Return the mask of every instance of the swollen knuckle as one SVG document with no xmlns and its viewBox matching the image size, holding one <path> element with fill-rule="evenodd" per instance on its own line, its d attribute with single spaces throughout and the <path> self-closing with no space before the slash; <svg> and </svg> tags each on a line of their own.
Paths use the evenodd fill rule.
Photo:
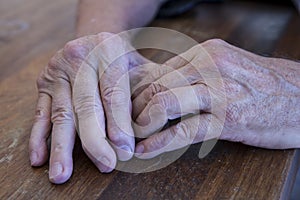
<svg viewBox="0 0 300 200">
<path fill-rule="evenodd" d="M 42 72 L 38 77 L 36 81 L 36 86 L 37 84 L 38 89 L 45 87 L 46 83 L 47 84 L 44 76 Z"/>
<path fill-rule="evenodd" d="M 86 51 L 85 47 L 77 40 L 73 40 L 65 44 L 64 48 L 63 49 L 64 56 L 65 56 L 67 60 L 80 59 L 80 60 L 84 59 L 87 52 Z"/>
</svg>

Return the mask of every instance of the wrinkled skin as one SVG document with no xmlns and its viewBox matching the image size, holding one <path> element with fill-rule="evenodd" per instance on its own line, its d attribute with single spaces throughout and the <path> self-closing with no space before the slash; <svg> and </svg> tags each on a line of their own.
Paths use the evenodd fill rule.
<svg viewBox="0 0 300 200">
<path fill-rule="evenodd" d="M 150 158 L 167 151 L 171 151 L 190 144 L 213 138 L 218 138 L 266 148 L 298 148 L 300 144 L 299 134 L 300 104 L 300 79 L 299 64 L 291 61 L 261 57 L 232 46 L 220 40 L 212 40 L 194 47 L 178 57 L 174 57 L 161 66 L 150 62 L 135 52 L 116 58 L 121 53 L 131 49 L 125 41 L 107 32 L 96 35 L 83 37 L 70 42 L 51 59 L 48 65 L 42 72 L 37 81 L 39 94 L 34 125 L 32 129 L 29 146 L 31 165 L 41 167 L 48 159 L 47 138 L 51 135 L 51 144 L 49 177 L 51 182 L 59 184 L 68 180 L 72 173 L 73 165 L 72 154 L 77 130 L 84 150 L 101 172 L 109 172 L 115 168 L 117 160 L 127 160 L 131 158 L 135 149 L 138 158 Z M 174 119 L 185 116 L 183 121 L 163 131 L 159 131 L 169 119 Z M 135 148 L 134 136 L 147 138 L 139 143 Z M 211 121 L 212 135 L 205 136 Z M 131 125 L 131 116 L 135 119 L 134 134 Z M 107 38 L 114 38 L 105 44 Z"/>
<path fill-rule="evenodd" d="M 300 148 L 300 64 L 289 60 L 262 57 L 240 49 L 220 40 L 211 40 L 196 46 L 179 56 L 173 58 L 166 62 L 165 66 L 144 78 L 153 82 L 133 99 L 133 117 L 137 124 L 134 129 L 137 137 L 147 138 L 136 145 L 136 155 L 140 158 L 152 158 L 164 152 L 175 150 L 190 144 L 214 138 L 242 143 L 259 147 L 276 149 L 295 148 Z M 161 131 L 161 128 L 170 120 L 181 116 L 186 116 L 183 120 L 173 126 Z M 210 136 L 206 134 L 210 126 Z"/>
<path fill-rule="evenodd" d="M 51 147 L 49 167 L 49 178 L 51 182 L 58 184 L 63 183 L 68 180 L 72 173 L 73 167 L 72 153 L 77 129 L 79 134 L 83 149 L 101 172 L 109 172 L 115 168 L 117 160 L 127 160 L 131 158 L 135 147 L 133 129 L 132 131 L 131 123 L 130 81 L 129 80 L 128 71 L 147 62 L 149 62 L 136 52 L 126 54 L 120 58 L 116 59 L 118 55 L 130 49 L 129 45 L 123 40 L 117 36 L 109 33 L 100 33 L 100 34 L 83 37 L 67 43 L 64 48 L 56 53 L 45 68 L 41 73 L 37 81 L 39 96 L 36 111 L 35 119 L 32 130 L 29 144 L 30 158 L 32 166 L 42 166 L 48 159 L 47 138 L 51 135 Z M 155 65 L 148 65 L 131 73 L 132 79 L 138 82 Z M 113 64 L 109 63 L 114 60 Z"/>
</svg>

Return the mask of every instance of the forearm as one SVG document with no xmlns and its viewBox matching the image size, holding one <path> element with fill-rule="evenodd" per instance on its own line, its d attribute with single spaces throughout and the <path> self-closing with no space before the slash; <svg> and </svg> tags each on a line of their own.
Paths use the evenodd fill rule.
<svg viewBox="0 0 300 200">
<path fill-rule="evenodd" d="M 91 34 L 95 34 L 101 32 L 109 32 L 116 33 L 133 28 L 145 26 L 154 18 L 157 11 L 164 0 L 80 0 L 79 3 L 77 23 L 77 28 L 76 32 L 78 37 Z"/>
</svg>

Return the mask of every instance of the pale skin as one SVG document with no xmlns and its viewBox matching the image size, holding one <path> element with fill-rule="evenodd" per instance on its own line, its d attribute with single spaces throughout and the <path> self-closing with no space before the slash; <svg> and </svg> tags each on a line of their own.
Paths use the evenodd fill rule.
<svg viewBox="0 0 300 200">
<path fill-rule="evenodd" d="M 48 65 L 42 72 L 37 81 L 39 94 L 34 125 L 32 129 L 29 146 L 31 166 L 42 166 L 48 159 L 47 139 L 51 134 L 51 144 L 49 168 L 49 178 L 52 183 L 60 184 L 68 180 L 72 173 L 73 167 L 72 152 L 76 135 L 75 120 L 78 129 L 83 148 L 87 155 L 101 172 L 109 172 L 113 170 L 118 160 L 129 160 L 136 151 L 139 158 L 150 158 L 166 151 L 171 151 L 189 144 L 202 141 L 209 122 L 213 118 L 217 119 L 221 113 L 213 113 L 211 109 L 209 91 L 200 76 L 190 77 L 189 70 L 193 70 L 188 63 L 194 63 L 194 59 L 198 57 L 202 59 L 193 65 L 194 69 L 204 70 L 199 63 L 208 61 L 216 66 L 224 80 L 224 88 L 228 105 L 226 111 L 224 128 L 219 139 L 242 142 L 251 145 L 269 148 L 300 148 L 299 130 L 300 109 L 300 68 L 299 63 L 281 59 L 260 57 L 218 40 L 209 41 L 189 50 L 183 54 L 186 61 L 179 57 L 172 59 L 162 66 L 153 64 L 142 67 L 137 67 L 149 62 L 136 52 L 124 56 L 113 65 L 105 68 L 104 58 L 113 57 L 116 51 L 129 48 L 127 42 L 117 37 L 105 45 L 95 55 L 98 59 L 88 58 L 87 55 L 99 44 L 108 38 L 114 37 L 114 33 L 132 28 L 144 26 L 154 17 L 156 12 L 163 1 L 117 0 L 110 1 L 100 0 L 81 0 L 79 6 L 79 12 L 77 28 L 77 35 L 82 37 L 68 43 L 52 57 Z M 189 80 L 194 80 L 192 92 L 198 97 L 193 101 L 184 101 L 185 92 L 191 90 L 180 90 L 187 86 L 185 81 L 173 83 L 167 81 L 180 73 Z M 87 84 L 79 85 L 79 95 L 74 100 L 74 86 L 78 70 L 83 62 L 87 63 L 85 73 Z M 191 113 L 195 115 L 175 126 L 161 132 L 158 131 L 168 119 L 172 119 Z M 149 111 L 152 105 L 164 106 L 167 110 L 155 108 L 157 117 L 162 121 L 149 120 Z M 161 80 L 169 87 L 153 91 L 153 87 Z M 153 84 L 148 87 L 139 87 L 144 79 L 152 80 Z M 115 111 L 122 126 L 117 125 L 112 112 L 112 107 L 119 108 Z M 150 137 L 140 142 L 135 148 L 134 136 L 143 137 Z M 131 127 L 131 115 L 138 125 L 147 126 L 142 130 L 137 126 Z M 130 86 L 140 91 L 131 99 Z M 180 142 L 173 141 L 174 132 L 179 134 Z M 107 69 L 101 78 L 95 72 Z M 244 83 L 238 81 L 238 77 L 249 81 Z M 117 91 L 117 96 L 111 96 L 112 90 Z M 130 76 L 124 78 L 124 74 L 130 70 Z M 177 101 L 185 110 L 175 106 Z M 175 92 L 176 96 L 183 97 L 178 99 L 170 94 Z M 162 79 L 169 73 L 170 79 Z M 162 70 L 164 66 L 168 66 L 168 70 Z M 137 18 L 142 12 L 143 18 Z M 189 129 L 181 129 L 188 125 Z M 96 110 L 97 116 L 92 115 Z M 130 7 L 131 13 L 127 14 Z M 153 96 L 147 96 L 150 92 Z M 166 96 L 168 101 L 163 100 Z M 203 48 L 206 53 L 204 57 Z M 98 11 L 103 8 L 103 12 Z"/>
<path fill-rule="evenodd" d="M 164 152 L 175 150 L 190 144 L 200 142 L 204 140 L 209 124 L 212 123 L 213 130 L 221 130 L 220 135 L 208 137 L 206 139 L 218 138 L 224 140 L 243 143 L 249 145 L 266 148 L 277 149 L 300 148 L 300 63 L 276 58 L 267 58 L 259 56 L 233 46 L 221 40 L 211 40 L 194 47 L 181 55 L 170 59 L 164 66 L 172 69 L 164 71 L 163 67 L 145 77 L 147 80 L 152 79 L 152 84 L 133 99 L 133 116 L 141 127 L 135 127 L 135 133 L 136 137 L 148 138 L 136 145 L 136 152 L 139 158 L 152 158 Z M 186 118 L 177 124 L 163 131 L 159 131 L 169 119 L 174 119 L 191 113 L 193 116 Z M 218 78 L 212 69 L 214 65 L 220 73 L 223 84 L 221 89 L 215 89 Z M 212 110 L 212 98 L 216 99 L 218 109 Z M 225 112 L 224 124 L 220 122 L 222 117 L 222 108 Z M 227 102 L 219 101 L 222 97 L 224 90 Z M 209 79 L 213 80 L 211 85 Z"/>
<path fill-rule="evenodd" d="M 75 131 L 74 115 L 72 109 L 72 85 L 78 69 L 83 58 L 99 43 L 110 34 L 105 33 L 97 36 L 85 36 L 105 32 L 117 33 L 131 28 L 144 26 L 151 21 L 163 1 L 161 0 L 149 1 L 131 0 L 127 1 L 119 0 L 82 0 L 79 4 L 79 10 L 77 26 L 77 37 L 84 36 L 78 39 L 67 43 L 65 47 L 56 53 L 51 60 L 48 65 L 42 72 L 37 81 L 39 96 L 36 111 L 35 121 L 32 130 L 29 144 L 30 160 L 32 166 L 42 166 L 48 159 L 49 154 L 46 143 L 47 138 L 51 135 L 51 146 L 49 168 L 49 178 L 52 183 L 58 184 L 63 183 L 69 179 L 72 173 L 73 167 L 72 152 L 74 145 L 76 130 Z M 129 80 L 123 84 L 122 92 L 118 97 L 124 101 L 113 102 L 118 105 L 110 105 L 110 101 L 109 97 L 103 97 L 106 102 L 102 102 L 99 97 L 96 103 L 87 98 L 90 94 L 89 91 L 94 92 L 94 88 L 87 86 L 83 90 L 88 92 L 82 94 L 85 102 L 78 103 L 77 107 L 83 109 L 78 109 L 77 117 L 88 118 L 86 124 L 93 124 L 95 118 L 89 119 L 89 113 L 95 107 L 99 110 L 98 121 L 102 125 L 100 130 L 98 130 L 98 125 L 94 124 L 90 129 L 81 134 L 80 138 L 83 143 L 83 148 L 87 154 L 101 172 L 109 172 L 113 170 L 117 161 L 117 156 L 119 160 L 127 160 L 131 158 L 135 147 L 133 135 L 133 131 L 129 122 L 127 122 L 129 127 L 127 134 L 115 128 L 113 117 L 108 114 L 111 107 L 116 106 L 122 108 L 117 112 L 125 119 L 130 117 L 130 101 Z M 113 69 L 106 74 L 116 79 L 133 65 L 140 64 L 141 56 L 137 54 L 126 57 L 127 64 L 124 63 L 118 68 Z M 115 87 L 113 82 L 104 81 L 101 88 L 106 88 L 109 94 L 109 88 Z M 110 135 L 110 141 L 114 141 L 115 146 L 113 148 L 106 140 L 106 135 Z M 102 110 L 107 109 L 105 118 Z M 105 119 L 108 123 L 105 131 Z M 141 13 L 144 18 L 137 18 Z M 130 8 L 130 14 L 127 13 Z M 92 77 L 86 77 L 93 80 Z M 90 138 L 94 136 L 97 138 Z"/>
</svg>

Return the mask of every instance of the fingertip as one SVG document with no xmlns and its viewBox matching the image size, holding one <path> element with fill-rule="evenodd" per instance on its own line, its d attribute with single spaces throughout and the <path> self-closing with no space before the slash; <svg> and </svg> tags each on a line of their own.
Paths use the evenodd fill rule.
<svg viewBox="0 0 300 200">
<path fill-rule="evenodd" d="M 101 173 L 111 173 L 114 169 L 115 168 L 111 168 L 107 166 L 100 164 L 98 165 L 101 165 L 97 168 L 99 169 Z"/>
<path fill-rule="evenodd" d="M 159 141 L 159 138 L 155 138 L 157 137 L 154 135 L 140 142 L 136 145 L 135 152 L 134 156 L 140 159 L 150 159 L 155 157 L 166 151 L 165 146 L 161 147 L 156 144 L 157 141 Z"/>
<path fill-rule="evenodd" d="M 127 161 L 132 158 L 132 157 L 134 153 L 135 142 L 133 130 L 131 127 L 123 130 L 114 126 L 110 125 L 108 130 L 109 142 L 112 147 L 116 153 L 118 160 L 123 161 Z"/>
<path fill-rule="evenodd" d="M 120 147 L 115 147 L 116 152 L 118 157 L 118 160 L 122 161 L 126 161 L 130 160 L 133 156 L 133 154 L 134 154 L 132 149 L 128 146 L 126 145 L 124 145 Z"/>
<path fill-rule="evenodd" d="M 33 151 L 31 151 L 30 154 L 30 160 L 31 166 L 39 166 L 39 163 L 38 156 L 37 152 Z"/>
<path fill-rule="evenodd" d="M 49 133 L 49 130 L 41 129 L 39 129 L 39 124 L 35 124 L 33 127 L 29 141 L 29 157 L 31 165 L 31 166 L 36 167 L 41 166 L 46 163 L 49 157 L 49 155 L 47 143 L 46 139 Z"/>
<path fill-rule="evenodd" d="M 102 173 L 108 173 L 115 169 L 117 161 L 116 155 L 114 151 L 107 141 L 105 139 L 101 140 L 103 139 L 97 141 L 101 143 L 96 144 L 88 143 L 91 145 L 85 145 L 85 142 L 82 143 L 82 147 L 83 149 L 87 155 L 99 170 Z M 93 147 L 95 148 L 90 148 Z"/>
<path fill-rule="evenodd" d="M 144 153 L 145 147 L 143 144 L 140 143 L 136 146 L 135 151 L 135 156 L 138 157 L 139 157 Z"/>
<path fill-rule="evenodd" d="M 105 157 L 107 156 L 101 156 L 100 159 L 99 157 L 95 163 L 97 167 L 101 173 L 109 173 L 113 171 L 116 165 L 116 159 Z"/>
<path fill-rule="evenodd" d="M 45 164 L 48 158 L 48 151 L 44 149 L 38 151 L 36 150 L 32 150 L 29 155 L 30 161 L 31 166 L 33 167 L 37 167 L 41 166 Z"/>
<path fill-rule="evenodd" d="M 59 162 L 55 162 L 50 166 L 49 175 L 49 179 L 51 183 L 58 184 L 62 184 L 69 180 L 72 174 L 72 167 L 67 167 L 66 165 L 64 166 L 63 164 Z"/>
</svg>

